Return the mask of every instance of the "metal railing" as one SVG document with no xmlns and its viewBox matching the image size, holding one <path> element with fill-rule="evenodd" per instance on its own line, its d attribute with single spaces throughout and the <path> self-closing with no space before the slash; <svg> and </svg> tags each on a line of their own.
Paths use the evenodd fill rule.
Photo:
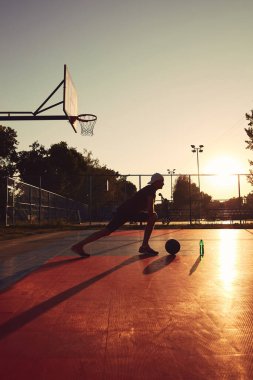
<svg viewBox="0 0 253 380">
<path fill-rule="evenodd" d="M 30 224 L 47 224 L 63 222 L 64 223 L 80 223 L 87 220 L 88 210 L 88 206 L 85 204 L 62 196 L 41 188 L 23 182 L 13 178 L 8 177 L 6 185 L 6 200 L 5 221 L 5 225 Z"/>
<path fill-rule="evenodd" d="M 117 207 L 128 198 L 128 183 L 135 185 L 137 191 L 147 185 L 151 174 L 103 175 L 88 174 L 83 177 L 83 195 L 84 203 L 77 202 L 41 188 L 30 185 L 12 178 L 7 179 L 5 225 L 26 224 L 40 224 L 61 222 L 81 223 L 85 222 L 89 224 L 106 223 L 110 220 Z M 204 224 L 231 223 L 236 224 L 253 223 L 253 199 L 252 186 L 248 181 L 248 174 L 234 174 L 224 178 L 218 175 L 210 174 L 188 174 L 184 175 L 172 173 L 173 174 L 164 174 L 165 184 L 163 189 L 157 191 L 155 208 L 159 218 L 158 223 L 167 224 Z M 188 182 L 182 203 L 174 197 L 175 184 L 179 176 L 184 176 Z M 194 193 L 191 185 L 198 183 L 198 175 L 201 179 L 201 192 Z M 210 201 L 206 201 L 205 194 L 210 195 Z M 117 182 L 120 178 L 121 187 Z"/>
<path fill-rule="evenodd" d="M 215 174 L 163 174 L 165 181 L 164 189 L 157 191 L 155 208 L 158 214 L 159 222 L 165 224 L 177 224 L 181 223 L 186 224 L 214 224 L 221 223 L 225 224 L 232 223 L 234 224 L 253 223 L 253 198 L 252 187 L 248 181 L 248 174 L 231 174 L 223 177 Z M 117 208 L 127 197 L 127 185 L 125 188 L 125 195 L 121 193 L 111 185 L 113 175 L 86 175 L 86 197 L 89 208 L 89 224 L 101 222 L 105 223 L 110 219 Z M 184 202 L 180 204 L 174 198 L 174 189 L 176 181 L 180 175 L 187 178 L 189 184 Z M 138 190 L 145 186 L 148 182 L 150 178 L 151 174 L 126 174 L 119 177 L 134 184 Z M 199 177 L 201 180 L 201 188 L 198 196 L 193 193 L 191 185 L 199 182 Z M 211 202 L 206 202 L 202 194 L 208 194 L 211 198 Z M 252 197 L 247 197 L 250 193 Z"/>
</svg>

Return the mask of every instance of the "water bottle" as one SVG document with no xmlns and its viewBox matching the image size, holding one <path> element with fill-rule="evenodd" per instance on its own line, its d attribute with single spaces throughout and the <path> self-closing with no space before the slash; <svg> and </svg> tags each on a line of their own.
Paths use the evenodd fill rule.
<svg viewBox="0 0 253 380">
<path fill-rule="evenodd" d="M 204 243 L 202 239 L 201 239 L 199 243 L 200 247 L 200 257 L 203 257 L 204 255 Z"/>
</svg>

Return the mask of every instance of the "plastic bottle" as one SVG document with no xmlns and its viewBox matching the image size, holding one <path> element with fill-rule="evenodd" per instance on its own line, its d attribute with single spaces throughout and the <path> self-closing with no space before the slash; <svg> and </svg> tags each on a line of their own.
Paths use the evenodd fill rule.
<svg viewBox="0 0 253 380">
<path fill-rule="evenodd" d="M 201 239 L 199 243 L 200 249 L 200 257 L 203 257 L 204 255 L 204 243 L 202 239 Z"/>
</svg>

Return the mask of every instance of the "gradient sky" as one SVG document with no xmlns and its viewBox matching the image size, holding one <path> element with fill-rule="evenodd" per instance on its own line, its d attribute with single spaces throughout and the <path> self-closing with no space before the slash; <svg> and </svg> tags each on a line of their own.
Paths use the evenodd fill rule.
<svg viewBox="0 0 253 380">
<path fill-rule="evenodd" d="M 252 24 L 253 0 L 190 0 L 186 1 L 154 0 L 117 0 L 67 0 L 0 0 L 0 37 L 1 59 L 0 84 L 0 111 L 34 111 L 63 79 L 63 65 L 67 64 L 78 92 L 80 113 L 95 113 L 98 117 L 94 137 L 80 137 L 65 121 L 49 122 L 1 122 L 17 130 L 20 149 L 25 149 L 36 140 L 47 147 L 54 143 L 64 141 L 81 152 L 86 149 L 103 164 L 123 174 L 165 172 L 175 168 L 177 173 L 197 173 L 196 154 L 191 153 L 190 144 L 204 144 L 204 151 L 200 157 L 200 173 L 215 173 L 225 161 L 232 172 L 248 173 L 249 167 L 248 159 L 252 159 L 252 152 L 246 149 L 244 128 L 248 126 L 244 114 L 253 108 L 253 75 Z M 54 113 L 63 114 L 60 106 Z M 62 100 L 60 92 L 56 100 Z"/>
</svg>

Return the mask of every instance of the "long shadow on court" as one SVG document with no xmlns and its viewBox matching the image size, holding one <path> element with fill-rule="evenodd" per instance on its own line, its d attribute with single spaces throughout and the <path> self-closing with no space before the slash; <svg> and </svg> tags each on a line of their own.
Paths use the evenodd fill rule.
<svg viewBox="0 0 253 380">
<path fill-rule="evenodd" d="M 172 256 L 165 256 L 155 261 L 154 261 L 145 268 L 144 267 L 143 274 L 148 275 L 146 274 L 151 274 L 160 270 L 172 263 L 176 256 L 170 255 Z"/>
<path fill-rule="evenodd" d="M 0 279 L 0 292 L 2 292 L 9 288 L 16 283 L 35 270 L 39 268 L 38 266 L 32 266 L 32 267 L 16 272 L 15 273 L 8 276 L 4 277 Z"/>
<path fill-rule="evenodd" d="M 76 257 L 78 258 L 74 258 L 58 262 L 53 262 L 44 264 L 41 268 L 41 264 L 39 265 L 34 265 L 16 272 L 10 275 L 0 278 L 0 293 L 7 290 L 12 286 L 18 282 L 24 279 L 24 277 L 28 276 L 29 275 L 36 270 L 40 268 L 41 271 L 44 271 L 50 268 L 57 267 L 64 264 L 64 265 L 71 262 L 75 262 L 77 260 L 83 260 L 83 258 L 81 257 Z"/>
<path fill-rule="evenodd" d="M 41 271 L 46 271 L 50 269 L 72 263 L 76 263 L 74 262 L 81 260 L 81 261 L 85 260 L 89 258 L 87 255 L 87 257 L 83 257 L 77 256 L 78 257 L 74 257 L 67 259 L 62 260 L 60 261 L 52 262 L 48 262 L 41 267 L 40 270 Z"/>
<path fill-rule="evenodd" d="M 56 306 L 85 289 L 92 285 L 96 282 L 127 265 L 133 264 L 137 261 L 147 258 L 149 258 L 152 256 L 143 254 L 141 255 L 136 255 L 125 260 L 124 261 L 108 270 L 101 273 L 96 276 L 77 285 L 54 296 L 47 300 L 39 304 L 10 319 L 6 322 L 0 325 L 0 340 L 4 338 L 22 327 L 38 317 L 52 308 Z M 65 260 L 68 262 L 74 260 Z"/>
</svg>

